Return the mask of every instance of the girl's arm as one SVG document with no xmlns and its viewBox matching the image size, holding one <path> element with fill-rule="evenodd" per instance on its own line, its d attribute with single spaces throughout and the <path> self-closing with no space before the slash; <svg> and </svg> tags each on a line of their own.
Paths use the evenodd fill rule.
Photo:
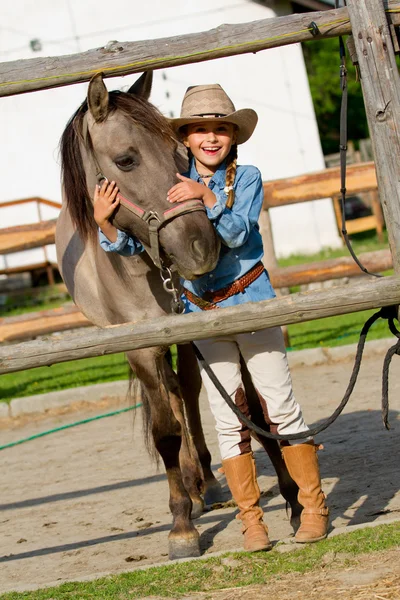
<svg viewBox="0 0 400 600">
<path fill-rule="evenodd" d="M 202 200 L 205 206 L 209 208 L 213 207 L 217 200 L 215 195 L 208 186 L 204 185 L 182 175 L 177 172 L 176 177 L 181 181 L 168 191 L 167 198 L 170 203 L 181 202 L 196 198 Z"/>
<path fill-rule="evenodd" d="M 110 182 L 105 179 L 102 186 L 96 185 L 93 202 L 94 204 L 94 218 L 99 228 L 111 242 L 116 242 L 118 233 L 117 229 L 109 220 L 111 216 L 119 204 L 118 191 L 119 191 L 114 181 Z"/>
<path fill-rule="evenodd" d="M 223 242 L 230 248 L 240 247 L 246 242 L 252 228 L 256 226 L 262 207 L 264 195 L 263 190 L 261 172 L 255 167 L 250 167 L 243 171 L 238 177 L 237 183 L 235 187 L 235 200 L 232 209 L 226 207 L 227 194 L 224 192 L 216 194 L 217 201 L 212 208 L 207 208 L 207 215 L 212 222 Z"/>
<path fill-rule="evenodd" d="M 94 217 L 99 229 L 99 241 L 102 248 L 107 252 L 116 252 L 123 256 L 131 256 L 143 252 L 144 248 L 139 240 L 117 229 L 109 220 L 119 203 L 118 193 L 118 189 L 114 182 L 108 182 L 106 179 L 101 186 L 96 185 L 94 196 Z"/>
<path fill-rule="evenodd" d="M 144 251 L 144 247 L 137 238 L 130 236 L 124 232 L 117 229 L 117 239 L 112 243 L 103 232 L 99 228 L 99 241 L 102 248 L 107 252 L 115 252 L 123 256 L 132 256 L 140 253 Z"/>
</svg>

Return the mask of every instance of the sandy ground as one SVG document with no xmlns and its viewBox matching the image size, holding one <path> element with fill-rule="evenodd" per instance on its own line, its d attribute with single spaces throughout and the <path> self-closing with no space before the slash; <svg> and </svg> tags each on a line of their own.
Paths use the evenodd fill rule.
<svg viewBox="0 0 400 600">
<path fill-rule="evenodd" d="M 2 470 L 0 516 L 0 593 L 11 590 L 27 590 L 67 581 L 131 570 L 144 565 L 167 562 L 167 537 L 170 526 L 167 483 L 163 470 L 152 463 L 143 449 L 140 414 L 134 422 L 131 412 L 61 431 L 2 451 L 0 457 Z M 318 437 L 326 449 L 319 453 L 324 489 L 328 496 L 333 528 L 400 518 L 400 471 L 399 467 L 400 375 L 398 357 L 394 356 L 390 374 L 391 431 L 383 429 L 380 412 L 382 357 L 364 359 L 358 382 L 348 406 L 336 422 Z M 308 423 L 315 423 L 331 414 L 341 399 L 347 386 L 352 367 L 350 361 L 329 365 L 293 368 L 292 373 L 295 390 Z M 205 513 L 195 522 L 201 534 L 202 555 L 241 548 L 240 524 L 234 520 L 235 508 L 228 507 Z M 278 491 L 273 470 L 264 452 L 254 444 L 264 511 L 273 541 L 287 538 L 291 533 L 284 502 Z M 0 431 L 0 443 L 4 444 L 67 423 L 115 408 L 103 405 L 90 409 L 81 406 L 65 413 L 4 423 Z M 203 396 L 202 409 L 207 440 L 213 455 L 215 471 L 220 465 L 213 421 Z M 237 591 L 215 596 L 218 600 L 241 597 Z M 217 475 L 226 488 L 223 475 Z"/>
</svg>

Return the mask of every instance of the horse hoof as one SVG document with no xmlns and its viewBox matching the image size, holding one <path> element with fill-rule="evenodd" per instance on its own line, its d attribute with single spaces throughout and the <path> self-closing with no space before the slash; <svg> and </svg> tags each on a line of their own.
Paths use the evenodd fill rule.
<svg viewBox="0 0 400 600">
<path fill-rule="evenodd" d="M 300 520 L 300 515 L 292 517 L 291 516 L 290 523 L 291 525 L 294 533 L 296 533 L 299 528 L 301 523 Z"/>
<path fill-rule="evenodd" d="M 221 484 L 216 480 L 208 485 L 206 482 L 206 487 L 204 495 L 204 502 L 207 507 L 215 503 L 223 502 L 225 500 Z"/>
<path fill-rule="evenodd" d="M 199 518 L 202 514 L 204 510 L 204 502 L 202 498 L 198 497 L 199 498 L 192 499 L 192 508 L 190 518 L 193 520 Z"/>
<path fill-rule="evenodd" d="M 201 555 L 200 548 L 199 538 L 198 533 L 195 538 L 187 539 L 169 539 L 169 559 L 172 560 L 191 557 L 197 557 Z"/>
<path fill-rule="evenodd" d="M 303 508 L 298 502 L 296 505 L 291 507 L 291 514 L 290 523 L 293 529 L 293 532 L 296 533 L 299 528 L 301 523 L 300 519 Z"/>
</svg>

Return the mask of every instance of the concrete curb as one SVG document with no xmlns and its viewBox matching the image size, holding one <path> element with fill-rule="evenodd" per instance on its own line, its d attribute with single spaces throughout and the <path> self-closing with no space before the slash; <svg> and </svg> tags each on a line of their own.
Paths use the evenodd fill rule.
<svg viewBox="0 0 400 600">
<path fill-rule="evenodd" d="M 118 381 L 79 387 L 42 394 L 12 399 L 9 404 L 0 402 L 0 418 L 12 418 L 28 414 L 37 413 L 43 413 L 51 409 L 65 407 L 78 402 L 94 403 L 106 400 L 122 400 L 127 396 L 129 381 L 127 380 Z"/>
<path fill-rule="evenodd" d="M 65 407 L 78 402 L 99 402 L 103 400 L 121 400 L 127 396 L 129 380 L 123 380 L 89 386 L 79 387 L 37 395 L 13 399 L 9 404 L 0 401 L 0 418 L 12 418 L 33 413 L 43 413 L 51 409 Z M 291 369 L 307 366 L 315 366 L 355 359 L 357 344 L 331 348 L 315 348 L 289 352 L 288 357 L 289 365 Z M 364 358 L 385 354 L 394 343 L 393 338 L 370 341 L 366 343 L 363 354 Z"/>
</svg>

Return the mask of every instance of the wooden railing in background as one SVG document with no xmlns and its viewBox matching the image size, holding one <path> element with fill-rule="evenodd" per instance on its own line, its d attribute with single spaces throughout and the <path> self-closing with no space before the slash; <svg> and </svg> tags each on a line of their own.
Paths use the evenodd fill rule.
<svg viewBox="0 0 400 600">
<path fill-rule="evenodd" d="M 46 271 L 49 285 L 54 285 L 55 281 L 54 276 L 54 272 L 57 268 L 56 264 L 49 260 L 46 245 L 54 244 L 56 219 L 48 221 L 43 221 L 41 205 L 49 206 L 54 208 L 61 209 L 61 204 L 54 201 L 39 197 L 29 197 L 31 198 L 18 199 L 0 203 L 0 209 L 5 208 L 33 203 L 36 203 L 38 219 L 39 222 L 30 224 L 0 229 L 0 255 L 4 255 L 19 251 L 27 250 L 42 247 L 44 252 L 44 261 L 37 263 L 20 266 L 8 267 L 0 268 L 0 275 L 10 275 L 20 273 L 42 270 Z M 0 224 L 1 222 L 1 211 L 0 213 Z"/>
<path fill-rule="evenodd" d="M 351 257 L 344 257 L 289 267 L 278 267 L 272 236 L 262 227 L 264 242 L 266 248 L 265 261 L 274 288 L 283 291 L 293 286 L 357 276 L 363 274 Z M 264 209 L 261 221 L 264 225 L 270 208 L 332 197 L 337 193 L 340 180 L 340 172 L 338 166 L 318 172 L 264 183 Z M 90 325 L 75 307 L 40 312 L 25 316 L 0 318 L 0 343 L 26 339 L 66 329 L 70 329 Z M 54 243 L 56 219 L 33 224 L 0 229 L 0 254 L 35 248 Z M 350 164 L 347 169 L 347 191 L 349 195 L 376 190 L 377 185 L 374 162 Z M 362 253 L 359 257 L 363 265 L 371 272 L 382 272 L 392 268 L 392 257 L 389 249 L 374 252 Z M 38 264 L 12 268 L 13 273 L 27 271 L 38 267 Z M 25 199 L 4 203 L 0 206 L 20 204 L 37 199 Z M 375 226 L 384 221 L 380 211 L 370 217 L 376 219 Z M 38 202 L 59 208 L 60 204 L 39 198 Z M 352 221 L 347 221 L 347 228 L 349 232 Z"/>
</svg>

